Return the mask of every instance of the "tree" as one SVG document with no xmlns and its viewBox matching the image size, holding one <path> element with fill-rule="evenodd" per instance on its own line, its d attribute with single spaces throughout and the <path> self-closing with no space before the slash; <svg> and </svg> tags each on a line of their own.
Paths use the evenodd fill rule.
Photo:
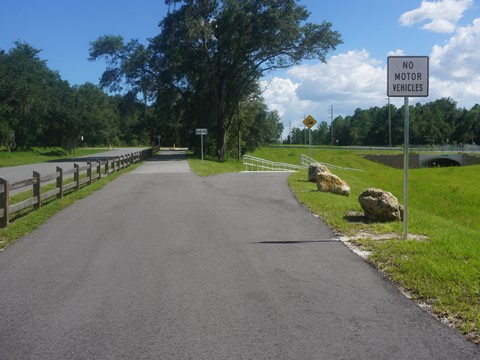
<svg viewBox="0 0 480 360">
<path fill-rule="evenodd" d="M 312 132 L 312 143 L 315 145 L 326 145 L 330 143 L 330 139 L 331 139 L 329 127 L 328 123 L 325 121 L 321 121 L 317 126 Z"/>
<path fill-rule="evenodd" d="M 327 53 L 341 43 L 340 33 L 332 30 L 330 23 L 314 24 L 306 23 L 309 14 L 305 7 L 299 5 L 293 0 L 253 0 L 247 1 L 225 0 L 221 1 L 207 0 L 186 0 L 182 1 L 170 0 L 166 4 L 184 3 L 179 9 L 169 13 L 161 23 L 161 34 L 152 40 L 151 47 L 160 66 L 182 96 L 200 97 L 204 101 L 211 102 L 212 106 L 209 111 L 216 127 L 216 138 L 217 156 L 222 161 L 225 156 L 226 135 L 231 125 L 240 103 L 247 99 L 261 75 L 271 70 L 289 67 L 299 63 L 303 60 L 317 58 L 324 62 Z"/>
<path fill-rule="evenodd" d="M 280 121 L 280 117 L 276 111 L 268 111 L 267 106 L 263 103 L 263 99 L 258 97 L 254 97 L 242 103 L 238 113 L 233 122 L 232 127 L 235 131 L 231 131 L 227 137 L 227 143 L 229 151 L 229 155 L 233 158 L 235 153 L 238 160 L 243 153 L 252 152 L 259 147 L 279 142 L 281 136 L 283 131 L 283 125 Z"/>
<path fill-rule="evenodd" d="M 59 75 L 48 68 L 45 61 L 38 57 L 39 51 L 28 44 L 16 41 L 14 47 L 8 53 L 1 51 L 0 56 L 0 111 L 5 122 L 15 138 L 16 145 L 23 148 L 33 145 L 43 130 L 42 120 L 49 110 L 49 103 L 51 99 L 52 89 L 60 79 Z"/>
<path fill-rule="evenodd" d="M 92 145 L 107 145 L 111 144 L 119 137 L 118 122 L 118 110 L 114 101 L 97 86 L 90 83 L 74 87 L 76 93 L 72 110 L 77 118 L 77 123 L 76 138 L 83 136 L 85 144 Z"/>
<path fill-rule="evenodd" d="M 120 92 L 124 90 L 126 85 L 128 91 L 136 95 L 140 94 L 146 107 L 149 101 L 153 100 L 155 93 L 154 81 L 156 73 L 149 67 L 149 53 L 146 47 L 136 39 L 130 41 L 125 44 L 122 36 L 105 35 L 90 43 L 89 56 L 89 61 L 95 61 L 102 58 L 107 62 L 107 68 L 103 73 L 100 80 L 100 87 L 105 88 L 113 92 Z"/>
</svg>

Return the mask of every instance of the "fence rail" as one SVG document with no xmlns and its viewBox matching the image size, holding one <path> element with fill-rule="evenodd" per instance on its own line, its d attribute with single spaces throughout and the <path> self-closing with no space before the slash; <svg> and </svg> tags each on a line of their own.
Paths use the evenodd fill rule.
<svg viewBox="0 0 480 360">
<path fill-rule="evenodd" d="M 61 199 L 66 191 L 73 189 L 78 190 L 82 186 L 88 186 L 94 181 L 141 161 L 151 156 L 159 150 L 159 146 L 151 148 L 137 151 L 121 156 L 90 162 L 81 166 L 75 163 L 72 169 L 64 169 L 58 166 L 55 173 L 49 174 L 43 176 L 34 170 L 32 178 L 12 182 L 0 177 L 0 228 L 7 227 L 10 222 L 11 216 L 18 212 L 33 206 L 33 210 L 38 210 L 46 200 L 53 198 Z M 30 187 L 32 190 L 32 196 L 24 200 L 11 204 L 11 192 L 22 193 L 29 191 Z M 55 188 L 51 190 L 42 191 L 42 187 L 55 181 Z M 70 178 L 73 173 L 73 180 L 67 183 L 63 182 Z"/>
</svg>

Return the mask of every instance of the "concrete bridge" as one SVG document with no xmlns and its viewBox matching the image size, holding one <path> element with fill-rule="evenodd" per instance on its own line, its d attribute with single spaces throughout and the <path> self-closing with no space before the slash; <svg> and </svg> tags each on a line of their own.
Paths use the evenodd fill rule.
<svg viewBox="0 0 480 360">
<path fill-rule="evenodd" d="M 409 154 L 409 168 L 419 168 L 438 167 L 457 166 L 480 165 L 480 157 L 467 154 L 457 153 L 426 153 L 422 154 Z M 372 161 L 378 162 L 391 167 L 402 169 L 403 167 L 403 162 L 404 154 L 397 154 L 395 155 L 365 155 L 366 158 Z"/>
</svg>

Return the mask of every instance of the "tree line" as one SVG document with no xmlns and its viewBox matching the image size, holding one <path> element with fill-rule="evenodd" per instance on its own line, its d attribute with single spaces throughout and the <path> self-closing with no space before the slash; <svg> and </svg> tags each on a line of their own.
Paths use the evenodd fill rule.
<svg viewBox="0 0 480 360">
<path fill-rule="evenodd" d="M 17 41 L 9 51 L 0 50 L 0 144 L 9 150 L 26 149 L 32 146 L 72 146 L 121 145 L 149 144 L 148 129 L 143 113 L 143 109 L 130 94 L 110 96 L 99 87 L 91 83 L 71 87 L 68 82 L 62 79 L 58 72 L 51 70 L 39 55 L 40 51 L 27 43 Z"/>
<path fill-rule="evenodd" d="M 371 107 L 367 109 L 356 109 L 353 115 L 335 117 L 333 125 L 323 121 L 312 130 L 312 145 L 366 146 L 395 146 L 402 145 L 404 141 L 404 106 L 397 108 L 393 103 L 382 107 Z M 452 98 L 442 98 L 437 100 L 423 104 L 419 103 L 409 106 L 410 116 L 410 144 L 415 145 L 442 145 L 449 144 L 454 145 L 473 144 L 480 139 L 480 105 L 476 104 L 470 109 L 460 108 Z M 293 128 L 285 142 L 295 144 L 307 144 L 309 140 L 305 129 Z"/>
<path fill-rule="evenodd" d="M 165 143 L 189 146 L 194 142 L 192 122 L 180 122 L 172 116 L 168 117 L 157 113 L 155 104 L 151 104 L 141 101 L 133 89 L 110 96 L 102 87 L 88 82 L 82 85 L 70 86 L 68 82 L 62 79 L 59 73 L 50 69 L 45 61 L 40 58 L 40 51 L 27 43 L 16 41 L 11 49 L 7 51 L 0 49 L 0 146 L 10 151 L 27 149 L 33 146 L 60 146 L 70 149 L 77 146 L 124 146 L 149 145 L 157 142 L 159 135 L 165 139 Z M 242 118 L 241 124 L 236 120 L 233 125 L 243 135 L 239 143 L 233 134 L 228 138 L 229 148 L 234 149 L 240 144 L 243 152 L 252 150 L 259 146 L 280 140 L 283 127 L 276 112 L 269 112 L 260 97 L 252 97 L 247 101 L 242 103 L 238 113 Z M 234 156 L 233 150 L 228 154 Z"/>
</svg>

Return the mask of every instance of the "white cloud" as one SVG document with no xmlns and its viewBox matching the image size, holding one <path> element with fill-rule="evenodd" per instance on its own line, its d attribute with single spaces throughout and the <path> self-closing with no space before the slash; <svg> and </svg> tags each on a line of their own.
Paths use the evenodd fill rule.
<svg viewBox="0 0 480 360">
<path fill-rule="evenodd" d="M 350 51 L 344 54 L 332 57 L 327 64 L 320 63 L 312 66 L 305 65 L 296 67 L 287 72 L 294 78 L 301 81 L 297 93 L 300 99 L 307 100 L 322 98 L 327 100 L 342 97 L 347 98 L 355 94 L 356 98 L 361 97 L 365 98 L 378 97 L 379 91 L 385 91 L 385 84 L 386 80 L 383 74 L 383 68 L 380 61 L 371 58 L 369 53 L 365 50 L 359 51 Z"/>
<path fill-rule="evenodd" d="M 303 126 L 302 122 L 306 113 L 310 114 L 313 108 L 314 108 L 318 105 L 308 101 L 299 99 L 297 92 L 300 83 L 295 83 L 289 78 L 274 77 L 268 81 L 264 80 L 260 82 L 261 89 L 263 89 L 263 97 L 270 111 L 276 110 L 279 114 L 284 125 L 284 132 L 283 136 L 286 137 L 290 127 L 295 127 L 299 128 Z"/>
<path fill-rule="evenodd" d="M 480 49 L 478 45 L 480 42 L 480 18 L 476 18 L 471 25 L 459 28 L 453 36 L 448 40 L 444 46 L 437 45 L 433 46 L 430 58 L 430 79 L 432 94 L 438 97 L 444 97 L 449 96 L 453 99 L 458 102 L 460 106 L 469 107 L 480 101 L 480 68 L 478 65 L 480 62 Z"/>
<path fill-rule="evenodd" d="M 294 103 L 298 103 L 299 101 L 296 95 L 296 89 L 298 88 L 298 84 L 295 84 L 289 79 L 275 77 L 269 81 L 261 81 L 261 87 L 264 91 L 263 92 L 263 97 L 271 110 L 276 110 L 281 117 L 286 115 L 288 105 Z"/>
<path fill-rule="evenodd" d="M 398 50 L 388 52 L 387 56 L 402 56 L 406 55 L 404 51 L 400 49 L 396 49 Z"/>
<path fill-rule="evenodd" d="M 444 46 L 437 45 L 433 46 L 430 62 L 430 66 L 435 75 L 448 80 L 464 81 L 468 81 L 480 75 L 480 69 L 478 65 L 480 61 L 480 18 L 473 20 L 472 25 L 459 28 L 455 34 L 448 40 Z"/>
<path fill-rule="evenodd" d="M 446 33 L 454 32 L 458 22 L 463 15 L 463 13 L 473 5 L 473 0 L 445 0 L 431 1 L 423 0 L 420 7 L 402 14 L 399 20 L 400 24 L 404 26 L 410 26 L 419 23 L 425 23 L 422 28 L 433 32 Z"/>
</svg>

